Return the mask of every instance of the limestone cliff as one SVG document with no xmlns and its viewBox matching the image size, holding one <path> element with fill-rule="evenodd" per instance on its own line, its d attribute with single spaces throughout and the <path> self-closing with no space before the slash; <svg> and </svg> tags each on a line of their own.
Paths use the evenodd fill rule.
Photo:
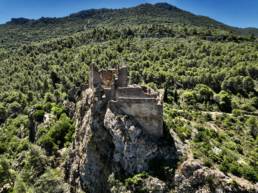
<svg viewBox="0 0 258 193">
<path fill-rule="evenodd" d="M 165 131 L 163 138 L 156 138 L 145 132 L 135 118 L 129 115 L 124 114 L 118 109 L 109 106 L 109 102 L 102 87 L 97 88 L 85 90 L 82 94 L 82 99 L 77 103 L 75 116 L 76 122 L 76 134 L 65 169 L 67 181 L 71 184 L 70 192 L 73 193 L 85 192 L 90 193 L 125 193 L 142 192 L 163 193 L 167 192 L 190 193 L 257 193 L 258 189 L 253 185 L 235 180 L 218 171 L 205 167 L 201 162 L 189 159 L 179 165 L 178 158 L 187 157 L 187 145 L 180 141 L 172 129 L 170 133 Z"/>
<path fill-rule="evenodd" d="M 83 94 L 82 100 L 77 104 L 76 115 L 76 133 L 75 140 L 72 146 L 72 150 L 68 161 L 66 170 L 68 181 L 72 184 L 71 192 L 78 192 L 82 191 L 91 192 L 107 192 L 107 179 L 110 173 L 112 168 L 110 168 L 112 158 L 112 154 L 114 147 L 112 142 L 112 138 L 108 130 L 104 126 L 104 119 L 107 106 L 107 101 L 104 99 L 102 99 L 103 94 L 103 90 L 100 88 L 94 92 L 90 89 L 86 90 Z"/>
<path fill-rule="evenodd" d="M 142 172 L 150 169 L 149 163 L 156 159 L 167 161 L 172 163 L 177 159 L 177 155 L 173 145 L 166 139 L 161 140 L 148 135 L 144 131 L 134 118 L 123 114 L 115 110 L 111 110 L 108 106 L 108 102 L 105 97 L 103 89 L 99 87 L 94 90 L 88 88 L 83 94 L 82 100 L 77 104 L 76 117 L 76 135 L 68 161 L 66 165 L 66 176 L 71 185 L 71 192 L 77 192 L 82 191 L 95 193 L 105 192 L 109 192 L 110 188 L 108 184 L 108 178 L 112 174 L 119 178 L 122 178 Z"/>
</svg>

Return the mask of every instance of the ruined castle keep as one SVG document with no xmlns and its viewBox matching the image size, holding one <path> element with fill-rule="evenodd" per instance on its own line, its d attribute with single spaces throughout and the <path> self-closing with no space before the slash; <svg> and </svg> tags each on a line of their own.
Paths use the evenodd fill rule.
<svg viewBox="0 0 258 193">
<path fill-rule="evenodd" d="M 151 89 L 139 86 L 140 85 L 128 85 L 128 71 L 126 67 L 118 68 L 117 69 L 99 70 L 95 65 L 91 65 L 90 69 L 89 80 L 89 88 L 94 89 L 100 87 L 104 90 L 106 99 L 108 100 L 108 104 L 110 109 L 123 114 L 131 116 L 138 122 L 144 131 L 146 133 L 154 137 L 161 137 L 163 134 L 163 94 L 161 93 L 155 92 Z"/>
</svg>

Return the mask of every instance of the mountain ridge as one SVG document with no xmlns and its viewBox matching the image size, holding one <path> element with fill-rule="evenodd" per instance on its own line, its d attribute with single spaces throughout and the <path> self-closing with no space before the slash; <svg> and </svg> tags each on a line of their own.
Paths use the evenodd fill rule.
<svg viewBox="0 0 258 193">
<path fill-rule="evenodd" d="M 242 30 L 253 33 L 258 36 L 258 28 L 252 27 L 248 27 L 244 28 L 228 25 L 207 16 L 199 15 L 190 12 L 176 7 L 176 6 L 166 3 L 162 2 L 160 3 L 153 4 L 149 3 L 140 4 L 136 6 L 127 8 L 122 8 L 112 9 L 108 8 L 92 9 L 82 10 L 78 12 L 73 13 L 67 16 L 61 17 L 42 17 L 38 19 L 32 19 L 20 17 L 21 18 L 13 18 L 9 21 L 4 24 L 1 24 L 0 26 L 11 24 L 33 24 L 41 22 L 43 22 L 47 23 L 47 22 L 51 23 L 65 19 L 76 19 L 74 18 L 86 19 L 98 14 L 108 13 L 121 12 L 128 10 L 131 11 L 139 9 L 163 9 L 167 11 L 174 11 L 182 14 L 185 16 L 187 15 L 193 17 L 198 20 L 199 19 L 203 19 L 209 22 L 210 22 L 216 26 L 230 28 L 230 30 L 238 30 L 236 31 Z M 196 22 L 192 21 L 194 25 Z M 142 13 L 145 14 L 147 13 Z"/>
<path fill-rule="evenodd" d="M 17 48 L 17 46 L 21 46 L 33 42 L 38 42 L 50 39 L 53 39 L 72 35 L 76 33 L 104 27 L 112 28 L 116 27 L 123 28 L 130 28 L 134 26 L 140 26 L 147 25 L 151 26 L 156 25 L 165 25 L 173 29 L 184 29 L 188 31 L 192 28 L 199 28 L 199 31 L 204 31 L 217 33 L 219 31 L 222 33 L 230 35 L 236 39 L 241 38 L 251 38 L 258 37 L 258 29 L 254 28 L 249 28 L 245 29 L 228 26 L 222 23 L 205 16 L 199 16 L 180 9 L 167 3 L 159 3 L 155 4 L 145 3 L 131 8 L 111 9 L 90 9 L 71 14 L 69 16 L 58 18 L 43 17 L 39 19 L 15 18 L 5 24 L 0 25 L 0 48 Z M 222 35 L 219 39 L 223 39 Z"/>
</svg>

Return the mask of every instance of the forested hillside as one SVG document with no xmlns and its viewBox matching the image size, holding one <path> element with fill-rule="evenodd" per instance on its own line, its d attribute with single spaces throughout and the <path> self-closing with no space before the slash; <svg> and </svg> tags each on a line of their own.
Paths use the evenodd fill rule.
<svg viewBox="0 0 258 193">
<path fill-rule="evenodd" d="M 250 32 L 227 26 L 208 18 L 194 15 L 166 4 L 144 4 L 134 8 L 114 10 L 107 9 L 84 11 L 62 18 L 43 18 L 39 20 L 15 19 L 8 23 L 0 26 L 0 192 L 62 192 L 66 185 L 60 168 L 66 159 L 67 149 L 71 144 L 74 132 L 73 113 L 73 106 L 87 84 L 89 64 L 95 63 L 101 68 L 114 67 L 118 65 L 127 65 L 130 72 L 130 83 L 137 83 L 156 89 L 165 88 L 165 106 L 164 119 L 167 131 L 174 130 L 182 141 L 188 145 L 194 159 L 201 159 L 208 167 L 221 169 L 224 173 L 245 179 L 253 183 L 258 183 L 258 42 L 255 36 L 256 30 Z"/>
<path fill-rule="evenodd" d="M 225 30 L 233 35 L 235 35 L 258 36 L 258 29 L 254 28 L 250 28 L 242 29 L 228 26 L 204 16 L 198 16 L 179 9 L 171 5 L 164 3 L 159 3 L 154 5 L 150 4 L 143 4 L 136 7 L 123 9 L 99 9 L 97 10 L 93 9 L 79 12 L 63 18 L 42 18 L 38 20 L 34 20 L 23 18 L 15 18 L 3 25 L 0 25 L 0 47 L 14 47 L 34 41 L 45 40 L 51 38 L 61 37 L 65 35 L 70 35 L 73 33 L 88 30 L 97 27 L 109 26 L 123 27 L 141 24 L 161 24 L 159 23 L 170 25 L 178 24 L 183 27 L 187 27 L 189 25 L 199 27 L 205 26 L 206 29 L 215 30 L 213 29 Z"/>
</svg>

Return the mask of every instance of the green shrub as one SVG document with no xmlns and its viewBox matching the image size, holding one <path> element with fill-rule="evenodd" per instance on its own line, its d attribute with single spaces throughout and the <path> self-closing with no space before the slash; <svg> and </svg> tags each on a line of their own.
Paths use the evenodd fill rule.
<svg viewBox="0 0 258 193">
<path fill-rule="evenodd" d="M 8 114 L 11 115 L 15 115 L 21 112 L 22 110 L 22 105 L 19 103 L 15 101 L 15 102 L 12 103 L 8 105 Z"/>
<path fill-rule="evenodd" d="M 72 121 L 68 118 L 66 114 L 62 114 L 60 118 L 53 127 L 49 130 L 49 134 L 60 147 L 61 147 L 65 144 L 66 140 L 71 141 L 71 138 L 74 131 L 74 126 L 72 125 Z"/>
<path fill-rule="evenodd" d="M 141 185 L 143 179 L 147 178 L 148 176 L 148 174 L 144 172 L 142 173 L 136 174 L 136 175 L 130 178 L 127 178 L 125 181 L 125 183 L 126 187 L 137 186 L 137 185 Z"/>
<path fill-rule="evenodd" d="M 49 93 L 49 92 L 45 94 L 44 101 L 47 102 L 55 102 L 56 100 L 55 96 L 51 93 Z"/>
<path fill-rule="evenodd" d="M 24 157 L 21 164 L 23 167 L 20 173 L 21 176 L 24 182 L 31 184 L 32 184 L 36 181 L 39 176 L 41 176 L 50 165 L 49 160 L 45 154 L 45 152 L 39 146 L 35 145 L 31 145 L 29 150 L 25 152 Z"/>
<path fill-rule="evenodd" d="M 210 167 L 214 164 L 213 163 L 212 160 L 206 157 L 206 159 L 205 157 L 203 161 L 205 166 Z"/>
<path fill-rule="evenodd" d="M 198 131 L 198 132 L 195 136 L 194 141 L 197 142 L 210 142 L 208 141 L 212 138 L 217 138 L 218 136 L 218 134 L 213 130 L 203 128 L 199 128 Z"/>
<path fill-rule="evenodd" d="M 251 105 L 257 109 L 258 109 L 258 97 L 253 97 L 251 100 Z"/>
<path fill-rule="evenodd" d="M 248 166 L 244 165 L 246 166 L 242 166 L 241 172 L 241 176 L 242 176 L 251 181 L 255 183 L 256 182 L 258 181 L 258 169 L 256 168 L 255 168 Z"/>
<path fill-rule="evenodd" d="M 18 175 L 16 178 L 13 190 L 13 193 L 27 193 L 27 189 L 28 189 L 26 184 L 20 176 Z"/>
<path fill-rule="evenodd" d="M 55 105 L 55 107 L 54 105 L 51 109 L 51 112 L 57 116 L 59 118 L 60 117 L 63 112 L 64 114 L 64 109 L 61 107 Z"/>
<path fill-rule="evenodd" d="M 256 110 L 255 107 L 252 106 L 252 104 L 247 102 L 247 103 L 241 105 L 241 109 L 245 110 L 243 111 L 254 112 Z"/>
<path fill-rule="evenodd" d="M 242 81 L 243 90 L 245 91 L 245 94 L 249 94 L 249 93 L 254 91 L 255 89 L 255 83 L 253 79 L 251 77 L 247 76 L 248 77 L 244 77 Z"/>
<path fill-rule="evenodd" d="M 184 105 L 188 105 L 195 106 L 197 102 L 197 97 L 195 92 L 193 91 L 185 91 L 180 97 L 182 102 Z"/>
<path fill-rule="evenodd" d="M 225 141 L 224 145 L 229 149 L 232 150 L 236 150 L 237 148 L 237 144 L 232 141 Z"/>
<path fill-rule="evenodd" d="M 67 186 L 66 188 L 63 178 L 62 173 L 60 170 L 56 169 L 47 169 L 44 174 L 39 177 L 35 183 L 34 188 L 35 186 L 35 192 L 40 193 L 58 193 L 65 192 L 65 189 L 69 188 Z"/>
<path fill-rule="evenodd" d="M 1 141 L 1 138 L 0 141 L 0 154 L 4 154 L 8 149 L 8 144 L 5 143 L 5 141 Z"/>
<path fill-rule="evenodd" d="M 222 112 L 231 113 L 232 109 L 232 107 L 231 100 L 232 100 L 230 95 L 226 91 L 222 91 L 218 94 L 217 94 L 215 98 L 216 98 L 216 101 L 219 107 Z"/>
<path fill-rule="evenodd" d="M 28 136 L 29 132 L 28 128 L 27 130 L 29 123 L 29 119 L 27 115 L 23 115 L 21 114 L 14 118 L 9 118 L 6 122 L 6 123 L 5 127 L 8 131 L 7 135 L 11 137 L 18 136 L 22 137 L 21 136 L 25 137 Z M 23 128 L 22 130 L 20 129 Z"/>
<path fill-rule="evenodd" d="M 41 146 L 41 147 L 45 149 L 48 155 L 52 155 L 54 153 L 58 150 L 58 147 L 54 141 L 54 139 L 50 136 L 47 134 L 45 135 L 44 135 L 38 140 L 37 144 Z"/>
<path fill-rule="evenodd" d="M 34 107 L 34 109 L 39 110 L 44 110 L 44 105 L 42 104 L 36 104 L 32 107 Z"/>
<path fill-rule="evenodd" d="M 197 100 L 202 103 L 204 102 L 207 103 L 207 102 L 211 103 L 213 100 L 214 91 L 208 86 L 207 85 L 199 84 L 197 85 L 196 85 L 195 89 L 197 93 Z"/>
<path fill-rule="evenodd" d="M 242 111 L 238 109 L 234 109 L 232 112 L 233 115 L 237 117 L 244 115 L 243 114 L 243 112 Z"/>
<path fill-rule="evenodd" d="M 176 127 L 175 130 L 177 134 L 180 138 L 180 139 L 184 141 L 191 138 L 191 133 L 192 133 L 190 128 L 186 127 Z"/>
<path fill-rule="evenodd" d="M 230 164 L 229 165 L 229 171 L 233 174 L 237 176 L 241 177 L 241 172 L 242 174 L 241 167 L 238 163 L 234 162 Z"/>
<path fill-rule="evenodd" d="M 2 187 L 6 184 L 4 183 L 8 183 L 13 181 L 13 177 L 14 177 L 11 172 L 10 170 L 11 168 L 11 161 L 7 159 L 3 156 L 0 156 L 0 187 Z"/>
<path fill-rule="evenodd" d="M 0 124 L 4 122 L 6 120 L 7 116 L 7 111 L 5 107 L 1 102 L 0 104 Z"/>
<path fill-rule="evenodd" d="M 57 149 L 62 148 L 65 146 L 63 145 L 70 143 L 72 140 L 73 134 L 75 129 L 73 125 L 73 123 L 71 119 L 67 117 L 67 115 L 63 113 L 60 117 L 60 118 L 55 124 L 51 126 L 49 130 L 39 138 L 38 143 L 41 147 L 45 148 L 45 149 L 48 153 L 50 155 L 56 151 Z"/>
<path fill-rule="evenodd" d="M 38 122 L 43 122 L 45 113 L 44 110 L 36 110 L 33 115 L 34 119 Z"/>
<path fill-rule="evenodd" d="M 19 145 L 17 147 L 17 153 L 24 151 L 25 151 L 29 150 L 30 146 L 30 144 L 28 140 L 29 139 L 24 138 L 26 139 L 23 139 L 19 141 Z"/>
<path fill-rule="evenodd" d="M 258 122 L 256 117 L 250 117 L 246 120 L 246 124 L 250 129 L 250 134 L 254 137 L 252 138 L 257 138 L 258 134 Z"/>
</svg>

